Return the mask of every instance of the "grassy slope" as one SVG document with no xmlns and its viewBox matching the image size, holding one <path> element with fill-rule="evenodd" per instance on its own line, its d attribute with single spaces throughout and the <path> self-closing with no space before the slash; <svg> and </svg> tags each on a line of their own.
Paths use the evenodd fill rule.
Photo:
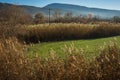
<svg viewBox="0 0 120 80">
<path fill-rule="evenodd" d="M 85 56 L 89 58 L 94 56 L 99 54 L 97 53 L 99 52 L 97 52 L 99 48 L 100 47 L 105 45 L 103 44 L 107 44 L 111 41 L 115 41 L 115 39 L 117 43 L 120 44 L 119 39 L 120 41 L 120 36 L 116 36 L 116 37 L 103 38 L 99 39 L 87 40 L 77 40 L 69 41 L 55 42 L 48 42 L 37 44 L 33 44 L 31 47 L 30 45 L 29 52 L 31 55 L 35 53 L 37 53 L 42 57 L 46 57 L 47 56 L 48 58 L 49 53 L 51 50 L 52 49 L 56 51 L 57 55 L 61 57 L 65 57 L 65 54 L 68 54 L 64 52 L 63 51 L 61 48 L 64 48 L 65 44 L 66 45 L 69 47 L 71 43 L 74 43 L 74 46 L 78 48 L 80 51 L 81 48 L 85 50 L 86 51 L 85 55 L 87 55 Z"/>
</svg>

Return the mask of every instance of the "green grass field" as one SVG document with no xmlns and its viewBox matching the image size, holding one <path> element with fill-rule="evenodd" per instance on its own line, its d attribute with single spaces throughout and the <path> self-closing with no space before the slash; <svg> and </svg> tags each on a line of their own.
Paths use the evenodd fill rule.
<svg viewBox="0 0 120 80">
<path fill-rule="evenodd" d="M 65 58 L 65 55 L 69 53 L 63 51 L 64 47 L 65 49 L 65 45 L 68 47 L 70 47 L 71 44 L 74 44 L 74 47 L 78 49 L 78 50 L 82 50 L 81 49 L 85 51 L 85 56 L 88 58 L 90 58 L 94 56 L 96 56 L 100 53 L 98 52 L 101 46 L 102 47 L 107 47 L 107 45 L 111 42 L 109 41 L 116 42 L 119 46 L 120 42 L 120 36 L 115 36 L 117 37 L 102 38 L 98 39 L 84 40 L 75 40 L 69 41 L 53 42 L 47 42 L 36 44 L 34 44 L 30 45 L 28 51 L 30 55 L 31 56 L 36 53 L 40 56 L 43 57 L 48 57 L 51 50 L 52 50 L 56 51 L 56 55 L 58 55 L 60 57 Z"/>
</svg>

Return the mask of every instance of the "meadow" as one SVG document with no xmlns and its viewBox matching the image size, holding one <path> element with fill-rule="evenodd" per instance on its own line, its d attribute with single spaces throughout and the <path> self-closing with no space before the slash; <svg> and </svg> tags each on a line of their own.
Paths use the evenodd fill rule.
<svg viewBox="0 0 120 80">
<path fill-rule="evenodd" d="M 0 7 L 0 80 L 120 80 L 120 24 L 120 20 L 119 16 L 116 16 L 110 19 L 103 19 L 99 17 L 95 16 L 93 18 L 91 13 L 85 16 L 75 17 L 70 13 L 66 13 L 65 16 L 61 16 L 61 18 L 59 13 L 59 19 L 57 16 L 58 13 L 52 16 L 50 14 L 49 19 L 45 16 L 45 14 L 40 13 L 36 13 L 34 16 L 27 13 L 23 9 L 16 5 L 12 5 L 10 6 L 6 6 Z M 48 23 L 49 20 L 49 25 Z"/>
<path fill-rule="evenodd" d="M 65 56 L 68 55 L 69 52 L 66 52 L 65 49 L 73 47 L 81 51 L 81 50 L 85 51 L 85 54 L 84 55 L 88 58 L 90 59 L 91 58 L 95 56 L 98 56 L 99 54 L 98 50 L 99 51 L 101 47 L 106 48 L 107 48 L 107 47 L 110 42 L 114 42 L 118 44 L 116 45 L 120 45 L 120 41 L 118 40 L 120 40 L 120 36 L 113 36 L 115 37 L 102 38 L 98 39 L 82 40 L 75 40 L 67 41 L 51 42 L 45 42 L 34 44 L 32 44 L 28 45 L 28 53 L 31 53 L 28 55 L 33 56 L 33 54 L 37 53 L 38 55 L 44 58 L 49 56 L 49 54 L 51 51 L 55 51 L 56 55 L 62 58 L 63 58 L 67 57 Z"/>
<path fill-rule="evenodd" d="M 52 24 L 49 26 L 48 24 L 32 25 L 18 25 L 14 28 L 7 25 L 7 28 L 0 27 L 1 32 L 0 39 L 0 80 L 53 80 L 119 80 L 120 78 L 120 46 L 119 48 L 120 41 L 119 43 L 120 38 L 119 33 L 120 35 L 120 28 L 119 24 L 106 23 L 92 24 L 77 24 L 75 23 L 65 24 L 59 23 L 61 24 Z"/>
<path fill-rule="evenodd" d="M 4 79 L 11 80 L 31 80 L 29 79 L 36 80 L 100 80 L 119 80 L 120 78 L 120 49 L 118 45 L 117 47 L 117 44 L 113 42 L 110 43 L 107 48 L 100 48 L 100 50 L 95 54 L 99 54 L 98 56 L 94 56 L 89 60 L 85 57 L 86 53 L 85 55 L 83 51 L 77 51 L 75 47 L 72 46 L 71 48 L 67 47 L 70 49 L 65 49 L 68 53 L 66 59 L 61 58 L 54 53 L 54 51 L 51 52 L 49 56 L 49 57 L 42 58 L 36 53 L 31 59 L 29 55 L 25 55 L 30 53 L 23 52 L 26 50 L 26 46 L 20 43 L 19 42 L 16 38 L 12 37 L 14 38 L 5 39 L 1 39 L 0 42 L 0 80 L 6 80 Z"/>
</svg>

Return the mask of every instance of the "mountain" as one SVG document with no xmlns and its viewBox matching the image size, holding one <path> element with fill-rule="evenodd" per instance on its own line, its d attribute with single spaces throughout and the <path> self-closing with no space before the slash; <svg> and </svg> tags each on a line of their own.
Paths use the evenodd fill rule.
<svg viewBox="0 0 120 80">
<path fill-rule="evenodd" d="M 99 16 L 103 18 L 109 18 L 115 16 L 120 16 L 120 11 L 118 10 L 111 10 L 105 9 L 95 8 L 91 8 L 83 6 L 76 5 L 66 4 L 52 3 L 54 4 L 50 4 L 42 8 L 50 8 L 58 10 L 56 9 L 58 9 L 62 11 L 69 12 L 71 12 L 75 15 L 82 15 L 93 14 L 95 16 Z"/>
<path fill-rule="evenodd" d="M 45 6 L 40 8 L 40 7 L 31 6 L 23 5 L 17 5 L 21 7 L 26 11 L 24 12 L 26 12 L 33 15 L 37 13 L 41 12 L 46 15 L 50 14 L 49 13 L 49 9 L 48 11 L 49 7 L 51 10 L 51 16 L 55 11 L 59 11 L 63 14 L 69 12 L 70 12 L 74 15 L 77 16 L 81 15 L 86 16 L 87 14 L 91 14 L 95 16 L 98 16 L 102 18 L 110 18 L 114 16 L 120 16 L 120 10 L 111 10 L 105 9 L 95 8 L 91 8 L 83 6 L 69 4 L 65 4 L 55 3 L 51 3 L 53 4 L 49 4 Z M 12 5 L 13 4 L 4 3 L 0 3 L 0 7 L 4 7 Z"/>
</svg>

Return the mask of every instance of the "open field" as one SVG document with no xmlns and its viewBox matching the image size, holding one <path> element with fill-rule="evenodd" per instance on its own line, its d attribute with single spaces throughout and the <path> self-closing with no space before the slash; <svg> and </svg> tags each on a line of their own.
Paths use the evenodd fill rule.
<svg viewBox="0 0 120 80">
<path fill-rule="evenodd" d="M 36 55 L 32 55 L 35 57 L 31 58 L 28 56 L 25 55 L 28 53 L 24 53 L 25 48 L 26 49 L 23 44 L 19 43 L 17 39 L 15 38 L 10 38 L 8 39 L 0 39 L 0 80 L 42 80 L 119 80 L 120 78 L 120 48 L 115 44 L 111 42 L 107 48 L 106 49 L 104 48 L 98 51 L 100 53 L 95 52 L 95 54 L 99 54 L 99 55 L 94 57 L 89 60 L 82 54 L 76 54 L 76 52 L 81 53 L 84 51 L 76 51 L 74 48 L 76 47 L 71 46 L 70 51 L 67 52 L 72 54 L 67 54 L 67 57 L 65 61 L 63 58 L 58 58 L 54 53 L 54 51 L 52 51 L 50 57 L 40 58 L 40 57 Z M 86 40 L 87 41 L 81 41 L 81 44 L 85 45 L 85 44 L 89 43 L 87 44 L 98 42 L 102 45 L 102 43 L 101 42 L 110 40 L 113 38 L 105 38 L 107 39 L 91 40 L 90 42 Z M 65 42 L 59 42 L 58 45 L 52 42 L 51 44 L 57 45 L 57 46 Z M 63 49 L 67 51 L 67 48 L 65 48 Z M 69 46 L 70 42 L 70 40 L 68 43 Z M 50 44 L 48 43 L 42 43 L 45 44 Z M 79 42 L 75 41 L 75 42 L 79 43 L 80 41 Z M 90 49 L 92 50 L 92 46 Z M 118 38 L 119 40 L 119 37 L 115 37 Z"/>
<path fill-rule="evenodd" d="M 120 36 L 117 36 L 115 37 L 102 38 L 98 39 L 84 40 L 74 40 L 68 41 L 52 42 L 46 42 L 35 44 L 31 44 L 28 50 L 28 54 L 29 53 L 32 55 L 36 53 L 40 55 L 38 56 L 44 57 L 48 57 L 51 50 L 52 50 L 56 51 L 56 55 L 58 55 L 60 57 L 64 58 L 65 56 L 68 52 L 65 52 L 64 49 L 67 45 L 68 49 L 69 47 L 73 46 L 77 48 L 78 50 L 82 50 L 81 49 L 86 51 L 85 54 L 86 57 L 91 58 L 94 56 L 100 55 L 99 54 L 99 52 L 98 52 L 101 46 L 102 47 L 107 47 L 107 46 L 111 41 L 114 42 L 116 42 L 119 46 L 120 44 Z"/>
<path fill-rule="evenodd" d="M 36 25 L 32 26 L 26 25 L 19 25 L 11 27 L 8 25 L 0 27 L 1 32 L 0 35 L 0 72 L 0 80 L 32 80 L 115 80 L 120 79 L 120 50 L 119 46 L 120 44 L 119 39 L 120 41 L 120 36 L 116 35 L 120 35 L 120 28 L 119 24 L 109 24 L 107 23 L 95 25 L 91 24 L 92 25 L 86 24 L 74 24 L 70 23 L 72 24 L 54 24 L 50 25 L 50 26 L 46 24 L 42 25 Z M 115 36 L 117 37 L 109 37 L 111 36 Z M 113 42 L 117 43 L 117 45 L 113 43 Z"/>
<path fill-rule="evenodd" d="M 22 80 L 74 80 L 115 80 L 120 79 L 120 50 L 119 46 L 120 44 L 119 39 L 120 41 L 120 36 L 113 37 L 109 37 L 111 36 L 120 34 L 119 29 L 120 31 L 119 25 L 109 24 L 104 25 L 102 24 L 104 26 L 95 27 L 90 25 L 88 28 L 88 24 L 84 25 L 78 25 L 80 24 L 75 25 L 65 24 L 56 24 L 55 26 L 49 25 L 51 26 L 44 26 L 46 25 L 36 27 L 34 26 L 30 26 L 19 28 L 19 26 L 14 28 L 9 27 L 9 25 L 7 26 L 8 28 L 6 31 L 5 35 L 1 35 L 4 33 L 2 33 L 6 27 L 1 31 L 0 44 L 0 75 L 0 80 Z M 88 36 L 90 39 L 83 39 L 80 37 L 87 37 L 84 35 L 88 35 L 89 33 L 94 36 L 93 37 L 97 37 L 97 39 L 91 39 L 91 38 L 91 36 Z M 38 43 L 42 38 L 43 42 Z M 106 36 L 110 38 L 100 38 Z M 29 43 L 23 43 L 24 41 L 27 42 L 27 39 Z M 113 43 L 113 42 L 117 43 L 117 45 Z M 14 35 L 12 34 L 15 33 Z M 59 41 L 62 40 L 64 41 Z M 37 43 L 35 42 L 38 41 Z"/>
<path fill-rule="evenodd" d="M 29 11 L 25 11 L 20 8 L 16 5 L 11 5 L 10 8 L 8 3 L 6 7 L 5 7 L 3 2 L 3 7 L 0 7 L 0 80 L 120 80 L 120 17 L 118 16 L 114 16 L 110 18 L 107 17 L 102 19 L 102 17 L 100 16 L 95 16 L 94 14 L 90 13 L 87 14 L 82 16 L 83 15 L 76 16 L 71 13 L 72 12 L 66 13 L 64 13 L 64 16 L 60 11 L 59 13 L 55 11 L 55 13 L 52 17 L 51 13 L 52 15 L 53 11 L 54 10 L 48 7 L 48 14 L 41 13 L 37 13 L 33 15 L 26 13 Z M 26 5 L 26 8 L 33 12 L 35 7 L 29 6 L 28 8 Z M 106 10 L 104 9 L 100 9 L 96 11 L 102 13 Z M 45 9 L 46 5 L 43 9 L 42 6 L 39 11 Z M 106 13 L 111 15 L 112 12 L 108 11 L 111 13 Z M 35 10 L 39 10 L 37 6 Z M 86 10 L 91 11 L 87 7 Z M 74 7 L 72 8 L 78 8 L 76 7 L 78 6 Z M 70 8 L 71 9 L 74 11 L 74 9 Z M 20 6 L 22 7 L 22 3 Z M 80 13 L 81 15 L 81 11 L 80 9 Z M 95 8 L 92 9 L 95 10 Z"/>
</svg>

